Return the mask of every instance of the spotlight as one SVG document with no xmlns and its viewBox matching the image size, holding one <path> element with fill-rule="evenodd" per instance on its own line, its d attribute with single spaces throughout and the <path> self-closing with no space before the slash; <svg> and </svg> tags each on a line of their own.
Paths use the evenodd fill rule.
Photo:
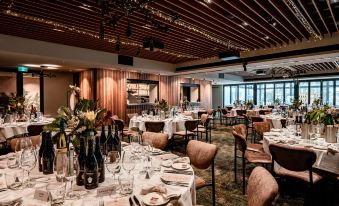
<svg viewBox="0 0 339 206">
<path fill-rule="evenodd" d="M 129 38 L 132 34 L 131 25 L 130 27 L 130 23 L 128 20 L 128 25 L 126 31 L 125 35 L 126 33 L 126 37 L 128 37 Z"/>
<path fill-rule="evenodd" d="M 104 24 L 105 23 L 101 22 L 99 30 L 99 37 L 100 39 L 104 39 L 104 31 L 105 33 L 104 28 Z"/>
<path fill-rule="evenodd" d="M 273 17 L 269 16 L 266 17 L 267 22 L 273 26 L 277 26 L 275 25 L 277 24 Z"/>
</svg>

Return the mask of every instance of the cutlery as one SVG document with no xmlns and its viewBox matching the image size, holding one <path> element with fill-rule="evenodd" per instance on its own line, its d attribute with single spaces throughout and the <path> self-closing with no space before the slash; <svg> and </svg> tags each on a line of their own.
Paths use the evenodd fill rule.
<svg viewBox="0 0 339 206">
<path fill-rule="evenodd" d="M 166 181 L 162 180 L 163 183 L 169 185 L 178 186 L 187 187 L 190 185 L 188 183 L 180 182 L 176 182 Z"/>
<path fill-rule="evenodd" d="M 140 202 L 139 201 L 135 195 L 133 196 L 134 202 L 138 205 L 136 206 L 141 206 Z"/>
<path fill-rule="evenodd" d="M 131 197 L 129 197 L 129 202 L 130 206 L 134 206 L 134 204 Z"/>
<path fill-rule="evenodd" d="M 170 170 L 164 170 L 164 173 L 168 173 L 179 174 L 189 175 L 193 175 L 193 172 L 191 171 L 184 171 Z"/>
</svg>

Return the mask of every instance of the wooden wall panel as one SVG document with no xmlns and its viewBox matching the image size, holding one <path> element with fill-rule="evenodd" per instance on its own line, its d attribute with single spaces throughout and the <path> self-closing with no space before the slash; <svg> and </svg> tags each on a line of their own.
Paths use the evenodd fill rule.
<svg viewBox="0 0 339 206">
<path fill-rule="evenodd" d="M 180 105 L 180 89 L 181 83 L 189 83 L 200 84 L 200 95 L 202 106 L 207 107 L 211 107 L 212 91 L 212 86 L 210 81 L 194 80 L 173 76 L 162 76 L 153 74 L 149 74 L 116 70 L 97 69 L 97 97 L 99 101 L 99 106 L 111 111 L 122 119 L 127 120 L 127 113 L 126 115 L 127 106 L 126 95 L 127 97 L 126 89 L 127 79 L 137 79 L 159 81 L 159 99 L 163 99 L 167 100 L 170 106 Z M 83 98 L 91 97 L 93 85 L 88 82 L 92 82 L 93 75 L 92 71 L 86 71 L 80 73 L 81 93 Z"/>
</svg>

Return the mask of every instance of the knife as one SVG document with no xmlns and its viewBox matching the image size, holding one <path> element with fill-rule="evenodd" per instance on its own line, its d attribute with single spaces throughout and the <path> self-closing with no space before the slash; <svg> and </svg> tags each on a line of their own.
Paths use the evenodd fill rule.
<svg viewBox="0 0 339 206">
<path fill-rule="evenodd" d="M 134 204 L 131 197 L 130 196 L 129 201 L 130 206 L 134 206 Z"/>
<path fill-rule="evenodd" d="M 138 205 L 136 206 L 141 206 L 140 202 L 139 201 L 135 195 L 133 196 L 134 202 Z"/>
</svg>

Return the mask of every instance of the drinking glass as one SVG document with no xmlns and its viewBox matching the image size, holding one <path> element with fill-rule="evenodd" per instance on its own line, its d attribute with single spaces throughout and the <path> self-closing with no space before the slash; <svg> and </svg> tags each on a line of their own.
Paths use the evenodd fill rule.
<svg viewBox="0 0 339 206">
<path fill-rule="evenodd" d="M 56 182 L 54 183 L 49 183 L 46 188 L 46 189 L 49 194 L 49 200 L 52 206 L 53 205 L 62 205 L 64 201 L 66 189 L 66 184 L 63 182 Z"/>
<path fill-rule="evenodd" d="M 67 165 L 67 153 L 65 152 L 60 152 L 56 154 L 56 160 L 55 158 L 56 163 L 55 168 L 56 173 L 56 177 L 57 181 L 62 182 L 64 181 L 66 175 Z"/>
<path fill-rule="evenodd" d="M 70 189 L 67 193 L 66 195 L 66 199 L 75 199 L 76 197 L 75 193 L 73 191 L 73 181 L 75 180 L 76 176 L 76 167 L 73 161 L 74 159 L 74 157 L 72 156 L 67 156 L 67 163 L 65 177 L 65 181 L 66 179 L 69 183 L 70 181 Z M 70 154 L 73 155 L 73 153 Z"/>
<path fill-rule="evenodd" d="M 30 138 L 24 136 L 20 138 L 15 139 L 18 141 L 16 141 L 15 152 L 17 158 L 18 164 L 21 164 L 21 154 L 24 149 L 31 149 L 32 147 L 32 142 Z"/>
<path fill-rule="evenodd" d="M 21 154 L 21 168 L 25 171 L 27 172 L 27 187 L 32 187 L 32 185 L 30 181 L 30 173 L 32 170 L 36 165 L 37 159 L 36 154 L 36 150 L 32 148 L 27 148 L 23 150 Z"/>
<path fill-rule="evenodd" d="M 113 174 L 113 178 L 115 181 L 115 173 L 120 170 L 119 169 L 120 156 L 119 152 L 115 151 L 109 151 L 105 159 L 105 163 L 107 170 Z"/>
<path fill-rule="evenodd" d="M 8 155 L 7 163 L 7 167 L 10 169 L 18 168 L 19 166 L 19 164 L 16 154 L 10 154 L 12 155 Z"/>
<path fill-rule="evenodd" d="M 21 170 L 11 170 L 10 173 L 6 173 L 5 176 L 7 188 L 13 190 L 17 190 L 22 189 L 23 177 L 23 171 Z"/>
<path fill-rule="evenodd" d="M 135 167 L 136 162 L 135 158 L 132 154 L 124 152 L 123 158 L 122 161 L 122 165 L 125 171 L 129 171 L 128 172 L 129 175 L 132 169 L 133 170 Z"/>
<path fill-rule="evenodd" d="M 119 176 L 120 193 L 123 195 L 129 195 L 133 193 L 134 180 L 134 176 L 129 174 L 127 175 L 122 174 L 122 175 Z"/>
</svg>

